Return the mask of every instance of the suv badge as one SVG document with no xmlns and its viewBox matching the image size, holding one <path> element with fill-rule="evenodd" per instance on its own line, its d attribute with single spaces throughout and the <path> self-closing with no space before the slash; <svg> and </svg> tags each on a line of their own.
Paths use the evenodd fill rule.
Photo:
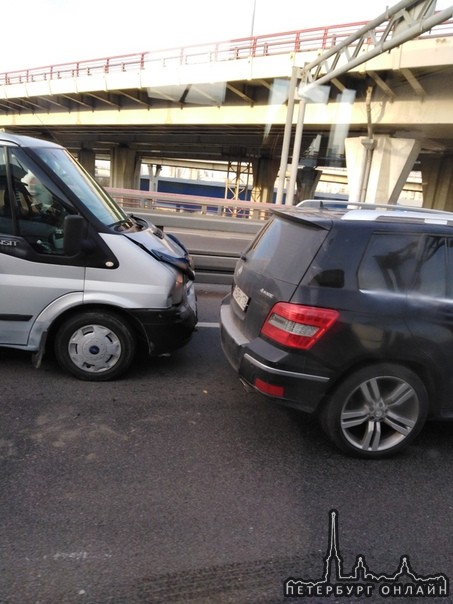
<svg viewBox="0 0 453 604">
<path fill-rule="evenodd" d="M 261 291 L 259 292 L 268 298 L 273 299 L 276 297 L 274 295 L 262 288 L 258 291 Z"/>
</svg>

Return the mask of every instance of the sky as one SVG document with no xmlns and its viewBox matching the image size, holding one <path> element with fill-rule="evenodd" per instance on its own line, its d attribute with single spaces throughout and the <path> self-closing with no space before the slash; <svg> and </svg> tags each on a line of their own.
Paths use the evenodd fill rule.
<svg viewBox="0 0 453 604">
<path fill-rule="evenodd" d="M 331 25 L 369 21 L 381 15 L 387 7 L 398 4 L 387 0 L 319 0 L 312 2 L 305 0 L 165 0 L 159 2 L 153 0 L 56 0 L 23 0 L 2 4 L 2 32 L 0 38 L 0 72 L 52 65 L 62 63 L 212 42 L 263 34 L 268 34 Z M 437 0 L 436 8 L 440 10 L 451 5 L 452 0 Z"/>
</svg>

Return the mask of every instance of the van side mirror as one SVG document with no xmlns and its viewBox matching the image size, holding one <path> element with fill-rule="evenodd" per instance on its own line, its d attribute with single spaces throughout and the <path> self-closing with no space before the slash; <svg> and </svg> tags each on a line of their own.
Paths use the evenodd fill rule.
<svg viewBox="0 0 453 604">
<path fill-rule="evenodd" d="M 64 255 L 69 256 L 73 256 L 79 254 L 82 250 L 83 238 L 86 226 L 85 219 L 79 215 L 67 215 L 64 219 L 63 228 L 64 240 Z"/>
</svg>

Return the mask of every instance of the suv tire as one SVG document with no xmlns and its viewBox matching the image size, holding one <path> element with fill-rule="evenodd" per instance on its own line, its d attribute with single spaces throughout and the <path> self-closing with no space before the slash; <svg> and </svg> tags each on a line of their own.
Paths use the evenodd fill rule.
<svg viewBox="0 0 453 604">
<path fill-rule="evenodd" d="M 60 365 L 79 379 L 94 381 L 105 381 L 117 378 L 128 369 L 134 357 L 136 344 L 133 332 L 127 324 L 119 317 L 112 313 L 89 312 L 77 315 L 69 319 L 62 325 L 57 333 L 55 343 L 55 352 Z"/>
<path fill-rule="evenodd" d="M 330 396 L 321 413 L 321 422 L 329 438 L 344 452 L 360 457 L 377 459 L 391 456 L 409 445 L 419 433 L 425 422 L 428 410 L 428 398 L 425 386 L 418 376 L 408 368 L 394 364 L 383 363 L 363 368 L 347 377 Z"/>
</svg>

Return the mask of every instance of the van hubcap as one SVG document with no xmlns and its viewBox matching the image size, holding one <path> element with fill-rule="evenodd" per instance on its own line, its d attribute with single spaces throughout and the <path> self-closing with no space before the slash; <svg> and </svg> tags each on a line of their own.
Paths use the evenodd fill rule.
<svg viewBox="0 0 453 604">
<path fill-rule="evenodd" d="M 119 360 L 122 352 L 121 343 L 118 337 L 113 331 L 102 325 L 93 324 L 84 326 L 75 331 L 69 340 L 68 349 L 69 355 L 73 363 L 79 368 L 85 371 L 94 373 L 105 371 L 112 368 Z"/>
</svg>

